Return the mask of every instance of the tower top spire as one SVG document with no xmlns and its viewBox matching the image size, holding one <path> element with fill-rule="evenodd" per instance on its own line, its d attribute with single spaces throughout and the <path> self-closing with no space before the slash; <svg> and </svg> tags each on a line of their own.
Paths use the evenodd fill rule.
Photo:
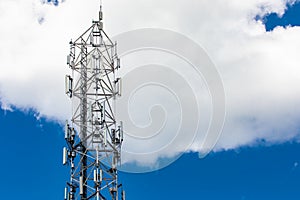
<svg viewBox="0 0 300 200">
<path fill-rule="evenodd" d="M 102 21 L 103 17 L 102 8 L 102 0 L 100 0 L 100 4 L 99 17 L 99 21 Z"/>
</svg>

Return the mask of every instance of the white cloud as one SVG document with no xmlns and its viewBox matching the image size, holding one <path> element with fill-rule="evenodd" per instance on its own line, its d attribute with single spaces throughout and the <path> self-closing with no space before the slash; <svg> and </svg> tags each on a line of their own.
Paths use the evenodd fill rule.
<svg viewBox="0 0 300 200">
<path fill-rule="evenodd" d="M 235 148 L 246 145 L 253 145 L 258 141 L 263 140 L 270 143 L 282 142 L 299 138 L 300 104 L 300 58 L 298 54 L 300 50 L 300 27 L 277 28 L 270 32 L 266 32 L 262 23 L 254 20 L 255 16 L 275 12 L 281 15 L 285 12 L 287 2 L 293 3 L 293 0 L 282 0 L 278 1 L 268 0 L 216 0 L 206 1 L 192 0 L 188 1 L 180 0 L 175 2 L 170 0 L 153 1 L 149 0 L 133 0 L 123 1 L 112 0 L 104 2 L 105 29 L 112 35 L 137 28 L 154 27 L 175 30 L 188 36 L 203 46 L 217 66 L 223 79 L 227 100 L 227 116 L 222 137 L 214 150 Z M 70 110 L 69 101 L 64 94 L 64 75 L 69 72 L 66 65 L 66 56 L 68 52 L 68 41 L 83 32 L 97 16 L 98 6 L 98 0 L 71 0 L 61 3 L 58 7 L 42 4 L 37 0 L 24 1 L 18 0 L 0 0 L 0 45 L 0 94 L 3 108 L 9 108 L 9 104 L 21 108 L 33 108 L 42 116 L 62 121 L 70 116 Z M 196 141 L 189 150 L 200 151 L 198 143 L 201 141 Z"/>
</svg>

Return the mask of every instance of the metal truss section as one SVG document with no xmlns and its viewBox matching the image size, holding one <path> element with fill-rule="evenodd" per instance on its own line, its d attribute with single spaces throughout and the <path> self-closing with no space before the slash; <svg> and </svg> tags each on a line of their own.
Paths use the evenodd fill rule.
<svg viewBox="0 0 300 200">
<path fill-rule="evenodd" d="M 123 141 L 123 133 L 122 122 L 116 122 L 115 113 L 115 101 L 117 97 L 121 95 L 121 79 L 116 77 L 116 73 L 120 66 L 120 60 L 117 55 L 117 44 L 112 42 L 103 29 L 102 16 L 102 12 L 100 7 L 99 20 L 93 21 L 91 27 L 86 30 L 83 34 L 74 41 L 70 41 L 70 53 L 67 58 L 67 63 L 72 70 L 72 75 L 66 75 L 66 93 L 72 100 L 72 117 L 70 122 L 66 121 L 65 134 L 65 138 L 67 145 L 63 151 L 63 165 L 70 165 L 70 179 L 65 190 L 65 200 L 82 200 L 95 199 L 100 200 L 111 199 L 116 200 L 120 199 L 125 200 L 125 193 L 122 188 L 122 184 L 118 183 L 117 167 L 120 163 L 121 146 Z"/>
</svg>

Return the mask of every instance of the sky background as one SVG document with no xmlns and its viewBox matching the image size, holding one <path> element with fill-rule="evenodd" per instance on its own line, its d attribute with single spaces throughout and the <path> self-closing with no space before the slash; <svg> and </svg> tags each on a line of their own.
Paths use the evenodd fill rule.
<svg viewBox="0 0 300 200">
<path fill-rule="evenodd" d="M 216 150 L 203 159 L 198 159 L 197 149 L 193 152 L 184 154 L 181 158 L 171 165 L 161 170 L 144 174 L 135 174 L 121 173 L 120 179 L 123 183 L 128 199 L 230 199 L 254 200 L 267 199 L 300 199 L 300 174 L 299 116 L 296 109 L 292 109 L 287 106 L 282 109 L 293 110 L 287 115 L 279 115 L 283 112 L 275 110 L 273 115 L 278 115 L 269 125 L 263 126 L 268 133 L 269 127 L 274 127 L 269 134 L 249 139 L 235 135 L 226 134 L 228 130 L 238 133 L 256 131 L 250 128 L 234 130 L 229 128 L 234 127 L 235 123 L 225 128 L 225 133 Z M 64 115 L 55 111 L 51 112 L 51 103 L 43 105 L 30 101 L 30 97 L 22 102 L 17 94 L 7 93 L 9 89 L 8 85 L 12 82 L 3 77 L 8 77 L 9 73 L 1 70 L 1 95 L 2 108 L 0 112 L 0 146 L 4 149 L 0 169 L 1 173 L 0 192 L 3 199 L 27 199 L 31 200 L 40 199 L 50 200 L 63 198 L 63 191 L 68 175 L 69 169 L 61 164 L 62 149 L 65 144 L 62 125 L 58 122 Z M 279 41 L 287 41 L 289 37 L 292 43 L 298 44 L 296 40 L 300 35 L 283 35 L 288 32 L 295 31 L 300 24 L 300 3 L 286 6 L 287 10 L 275 7 L 269 11 L 251 15 L 266 30 L 257 42 L 272 48 L 272 44 L 266 43 L 265 38 L 271 34 L 274 43 L 281 47 L 281 43 L 277 43 L 279 38 L 284 38 Z M 300 65 L 293 60 L 288 62 L 289 55 L 298 54 L 293 46 L 283 47 L 291 52 L 282 55 L 281 59 L 286 65 L 282 72 L 289 71 L 289 63 Z M 47 21 L 47 17 L 39 13 L 36 21 L 40 26 Z M 230 58 L 238 63 L 240 58 L 243 62 L 249 63 L 246 57 L 235 57 L 229 54 Z M 209 52 L 215 51 L 214 44 L 209 45 L 204 42 L 203 44 Z M 292 84 L 290 88 L 292 94 L 298 92 L 299 85 Z M 279 92 L 279 96 L 288 99 L 295 97 L 285 93 Z M 225 59 L 218 59 L 219 54 L 210 53 L 212 57 L 219 63 Z M 226 83 L 227 74 L 233 71 L 221 69 Z M 265 51 L 259 52 L 259 46 L 252 49 L 266 57 Z M 62 5 L 57 1 L 50 9 L 56 9 Z M 258 122 L 262 113 L 258 112 L 253 114 Z M 289 129 L 290 124 L 284 120 L 293 120 L 293 129 Z M 279 55 L 273 54 L 269 60 L 276 60 Z M 190 36 L 197 39 L 195 32 L 191 31 Z M 267 111 L 266 119 L 274 112 Z M 207 36 L 200 35 L 200 42 Z M 27 90 L 34 88 L 29 83 Z M 222 46 L 223 50 L 220 54 L 226 52 L 226 48 Z M 243 120 L 240 120 L 241 124 L 247 126 L 249 121 L 245 125 Z M 268 5 L 261 10 L 269 10 Z M 64 73 L 58 78 L 63 80 Z M 112 28 L 111 32 L 118 32 Z M 50 111 L 43 108 L 49 107 Z M 253 38 L 247 38 L 253 42 Z M 46 98 L 42 94 L 41 99 Z M 229 113 L 229 119 L 233 114 Z M 263 118 L 261 122 L 267 122 Z M 292 76 L 293 71 L 288 74 Z M 282 126 L 276 125 L 280 122 Z M 273 65 L 276 71 L 276 64 Z M 230 88 L 230 83 L 226 86 Z M 267 62 L 260 65 L 264 66 Z M 269 137 L 274 135 L 278 137 Z M 260 33 L 252 33 L 256 35 Z"/>
</svg>

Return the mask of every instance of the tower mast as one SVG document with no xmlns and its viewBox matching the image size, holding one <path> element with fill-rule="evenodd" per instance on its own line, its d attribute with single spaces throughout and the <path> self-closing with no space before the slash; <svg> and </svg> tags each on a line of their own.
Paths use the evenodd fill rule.
<svg viewBox="0 0 300 200">
<path fill-rule="evenodd" d="M 118 184 L 117 167 L 120 163 L 121 146 L 123 141 L 123 131 L 122 122 L 117 122 L 115 116 L 115 101 L 117 97 L 121 95 L 121 79 L 116 77 L 116 73 L 120 66 L 120 60 L 117 54 L 117 44 L 113 43 L 103 29 L 102 15 L 102 9 L 100 4 L 99 19 L 92 22 L 92 25 L 79 37 L 75 40 L 70 42 L 70 53 L 67 58 L 67 63 L 72 71 L 72 75 L 66 75 L 66 94 L 72 99 L 72 119 L 66 122 L 65 133 L 65 138 L 67 145 L 63 150 L 63 165 L 70 164 L 70 179 L 65 190 L 65 200 L 87 200 L 91 199 L 104 200 L 108 199 L 117 200 L 121 199 L 125 200 L 125 193 L 122 188 L 122 184 Z"/>
</svg>

